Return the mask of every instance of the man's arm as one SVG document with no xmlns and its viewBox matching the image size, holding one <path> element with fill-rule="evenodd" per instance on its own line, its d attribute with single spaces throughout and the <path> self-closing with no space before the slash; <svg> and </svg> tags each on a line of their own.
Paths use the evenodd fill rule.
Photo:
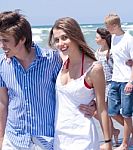
<svg viewBox="0 0 133 150">
<path fill-rule="evenodd" d="M 2 87 L 0 87 L 0 148 L 1 150 L 4 135 L 6 123 L 8 111 L 8 93 L 6 88 Z"/>
<path fill-rule="evenodd" d="M 127 94 L 132 92 L 133 90 L 133 66 L 131 66 L 131 75 L 129 81 L 126 85 L 124 90 Z"/>
<path fill-rule="evenodd" d="M 128 59 L 126 62 L 126 66 L 127 65 L 131 67 L 133 66 L 133 60 L 132 59 Z"/>
<path fill-rule="evenodd" d="M 129 40 L 130 49 L 129 47 L 130 56 L 130 60 L 129 58 L 128 61 L 127 60 L 126 65 L 130 66 L 131 68 L 131 73 L 129 81 L 126 85 L 124 91 L 128 94 L 129 93 L 130 94 L 133 90 L 133 47 L 132 42 L 133 44 L 133 39 L 132 37 L 131 40 Z"/>
<path fill-rule="evenodd" d="M 89 118 L 93 117 L 96 111 L 96 104 L 95 100 L 93 100 L 88 104 L 80 104 L 79 106 L 79 110 L 83 113 L 85 117 Z"/>
</svg>

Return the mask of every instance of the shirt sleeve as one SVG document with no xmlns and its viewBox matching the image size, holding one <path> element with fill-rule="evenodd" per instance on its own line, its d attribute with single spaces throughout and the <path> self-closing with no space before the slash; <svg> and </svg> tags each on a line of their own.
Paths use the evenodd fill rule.
<svg viewBox="0 0 133 150">
<path fill-rule="evenodd" d="M 2 78 L 1 73 L 0 75 L 0 87 L 6 87 L 6 85 Z"/>
<path fill-rule="evenodd" d="M 133 58 L 133 37 L 131 35 L 131 38 L 128 44 L 129 44 L 128 47 L 129 45 L 130 52 L 130 56 L 132 60 Z"/>
<path fill-rule="evenodd" d="M 54 57 L 53 62 L 54 67 L 53 71 L 55 71 L 53 73 L 55 81 L 56 81 L 57 76 L 61 68 L 62 64 L 62 60 L 58 52 L 59 51 L 55 51 L 54 53 Z"/>
</svg>

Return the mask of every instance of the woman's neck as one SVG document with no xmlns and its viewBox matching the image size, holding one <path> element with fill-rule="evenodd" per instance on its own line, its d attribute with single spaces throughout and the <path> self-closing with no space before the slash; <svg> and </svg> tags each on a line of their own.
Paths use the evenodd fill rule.
<svg viewBox="0 0 133 150">
<path fill-rule="evenodd" d="M 70 62 L 71 65 L 74 65 L 80 63 L 82 58 L 82 53 L 81 52 L 76 50 L 77 51 L 73 51 L 72 54 L 68 55 Z"/>
<path fill-rule="evenodd" d="M 109 50 L 109 48 L 106 44 L 106 46 L 101 46 L 100 50 L 101 52 Z"/>
</svg>

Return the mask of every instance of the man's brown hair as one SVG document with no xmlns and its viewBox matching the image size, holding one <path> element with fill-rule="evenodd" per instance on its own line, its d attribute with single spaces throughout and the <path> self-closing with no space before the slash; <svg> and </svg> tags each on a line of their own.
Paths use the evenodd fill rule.
<svg viewBox="0 0 133 150">
<path fill-rule="evenodd" d="M 17 11 L 8 11 L 0 13 L 0 33 L 2 36 L 5 35 L 12 35 L 14 37 L 16 44 L 17 45 L 21 39 L 25 38 L 26 39 L 25 44 L 26 49 L 29 51 L 30 51 L 32 43 L 32 34 L 31 27 L 29 23 L 25 18 L 23 15 L 22 15 Z"/>
<path fill-rule="evenodd" d="M 115 14 L 111 13 L 113 14 L 108 14 L 105 18 L 104 24 L 105 23 L 107 25 L 111 25 L 115 24 L 119 26 L 121 26 L 121 22 L 120 17 L 116 14 Z"/>
</svg>

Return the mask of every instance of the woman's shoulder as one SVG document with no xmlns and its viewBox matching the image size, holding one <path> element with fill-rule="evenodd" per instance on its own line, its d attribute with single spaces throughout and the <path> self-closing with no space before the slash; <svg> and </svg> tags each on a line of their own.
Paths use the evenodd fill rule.
<svg viewBox="0 0 133 150">
<path fill-rule="evenodd" d="M 86 73 L 88 74 L 89 73 L 93 74 L 92 73 L 98 72 L 103 69 L 102 65 L 100 61 L 94 61 L 94 60 L 90 62 L 87 67 L 89 69 L 86 69 Z"/>
<path fill-rule="evenodd" d="M 104 77 L 104 74 L 102 64 L 98 61 L 94 61 L 91 66 L 89 70 L 86 75 L 86 81 L 88 81 L 90 85 L 92 85 L 97 82 L 98 83 L 100 78 L 101 81 Z"/>
<path fill-rule="evenodd" d="M 93 75 L 95 73 L 96 74 L 100 72 L 101 71 L 103 71 L 103 67 L 101 62 L 99 61 L 95 61 L 94 63 L 93 61 L 91 72 Z"/>
<path fill-rule="evenodd" d="M 95 85 L 97 85 L 101 83 L 101 82 L 105 80 L 105 78 L 102 64 L 99 62 L 97 61 L 93 63 L 93 67 L 90 73 L 90 78 L 93 84 L 95 83 Z"/>
</svg>

